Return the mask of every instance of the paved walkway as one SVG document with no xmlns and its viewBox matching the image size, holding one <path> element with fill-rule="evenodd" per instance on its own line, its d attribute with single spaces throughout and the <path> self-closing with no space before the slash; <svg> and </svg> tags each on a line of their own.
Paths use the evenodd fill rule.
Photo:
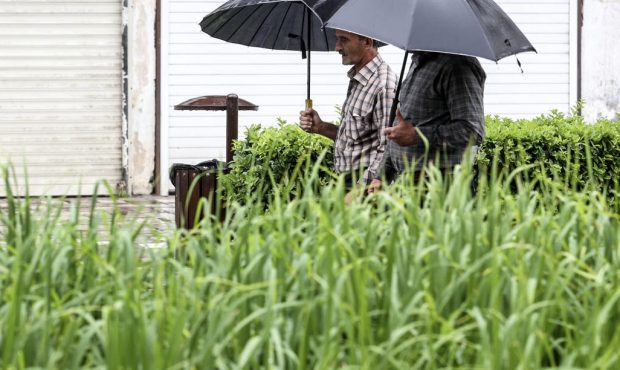
<svg viewBox="0 0 620 370">
<path fill-rule="evenodd" d="M 146 221 L 145 227 L 139 240 L 141 244 L 157 244 L 161 242 L 161 235 L 171 233 L 175 228 L 175 197 L 171 196 L 139 196 L 127 198 L 119 198 L 115 200 L 108 197 L 101 197 L 97 199 L 95 210 L 104 222 L 111 214 L 116 202 L 116 207 L 127 221 Z M 73 211 L 77 208 L 79 200 L 80 226 L 86 230 L 91 206 L 92 198 L 88 197 L 83 197 L 78 200 L 78 198 L 52 199 L 53 207 L 62 207 L 61 220 L 69 220 Z M 7 200 L 0 197 L 0 212 L 7 210 Z M 33 197 L 33 210 L 42 203 Z M 0 224 L 0 240 L 4 232 L 3 227 Z"/>
</svg>

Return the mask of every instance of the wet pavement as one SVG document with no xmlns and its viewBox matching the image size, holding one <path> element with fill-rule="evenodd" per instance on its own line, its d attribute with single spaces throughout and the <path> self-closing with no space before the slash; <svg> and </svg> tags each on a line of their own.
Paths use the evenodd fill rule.
<svg viewBox="0 0 620 370">
<path fill-rule="evenodd" d="M 144 222 L 144 226 L 138 240 L 141 245 L 152 246 L 160 245 L 166 237 L 175 231 L 175 196 L 154 196 L 150 195 L 121 198 L 100 197 L 96 199 L 95 212 L 100 222 L 99 229 L 103 229 L 109 221 L 115 207 L 122 216 L 122 223 Z M 44 211 L 49 203 L 54 210 L 62 207 L 60 218 L 61 222 L 67 221 L 76 216 L 75 210 L 79 210 L 79 224 L 81 229 L 87 229 L 93 198 L 89 197 L 76 198 L 72 197 L 62 198 L 43 199 L 31 198 L 31 208 L 35 213 Z M 8 208 L 6 199 L 0 197 L 0 213 Z M 3 227 L 0 223 L 0 239 L 2 239 Z M 105 233 L 101 232 L 102 238 L 105 239 Z"/>
</svg>

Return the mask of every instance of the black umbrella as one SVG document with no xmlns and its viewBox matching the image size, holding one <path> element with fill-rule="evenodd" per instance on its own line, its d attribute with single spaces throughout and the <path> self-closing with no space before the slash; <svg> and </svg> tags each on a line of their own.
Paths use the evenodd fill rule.
<svg viewBox="0 0 620 370">
<path fill-rule="evenodd" d="M 406 50 L 390 121 L 394 119 L 398 96 L 409 51 L 429 51 L 474 56 L 497 61 L 502 58 L 522 52 L 536 50 L 506 13 L 493 0 L 348 0 L 326 21 L 326 27 L 341 29 L 373 38 Z"/>
<path fill-rule="evenodd" d="M 250 46 L 279 50 L 294 50 L 301 51 L 303 59 L 307 58 L 307 93 L 306 108 L 313 106 L 310 96 L 311 51 L 329 51 L 335 49 L 335 30 L 323 28 L 323 20 L 331 15 L 345 0 L 230 0 L 206 16 L 200 23 L 202 31 L 216 38 L 229 42 Z"/>
</svg>

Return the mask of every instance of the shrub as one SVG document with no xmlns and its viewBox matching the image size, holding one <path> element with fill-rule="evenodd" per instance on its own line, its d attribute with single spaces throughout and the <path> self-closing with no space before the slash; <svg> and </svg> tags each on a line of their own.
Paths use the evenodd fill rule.
<svg viewBox="0 0 620 370">
<path fill-rule="evenodd" d="M 601 190 L 617 188 L 620 177 L 620 124 L 603 119 L 593 124 L 586 124 L 580 116 L 568 116 L 553 110 L 550 114 L 540 116 L 530 120 L 514 120 L 498 117 L 487 117 L 487 134 L 478 156 L 478 167 L 489 169 L 494 159 L 499 170 L 510 172 L 523 165 L 533 165 L 524 172 L 530 179 L 540 179 L 550 177 L 563 181 L 567 189 L 578 190 L 593 187 Z"/>
<path fill-rule="evenodd" d="M 221 177 L 221 182 L 228 198 L 244 203 L 248 194 L 252 195 L 260 192 L 266 202 L 274 193 L 275 189 L 281 185 L 286 187 L 286 193 L 293 194 L 297 193 L 303 189 L 303 183 L 300 179 L 304 177 L 306 171 L 318 162 L 322 169 L 319 174 L 319 184 L 325 184 L 332 176 L 330 169 L 333 163 L 332 141 L 322 136 L 305 133 L 296 125 L 279 120 L 278 126 L 265 128 L 258 125 L 252 125 L 247 129 L 245 140 L 241 140 L 234 143 L 234 157 L 233 162 L 230 166 L 230 172 Z"/>
<path fill-rule="evenodd" d="M 578 115 L 565 115 L 556 111 L 531 119 L 514 120 L 496 116 L 487 118 L 487 135 L 481 146 L 477 160 L 479 170 L 489 173 L 494 161 L 499 171 L 509 173 L 525 165 L 531 165 L 528 169 L 521 168 L 524 177 L 535 180 L 554 178 L 561 181 L 566 189 L 577 190 L 592 188 L 614 194 L 618 193 L 620 174 L 620 123 L 603 119 L 593 124 L 587 124 Z M 259 125 L 251 126 L 246 133 L 246 139 L 236 142 L 234 146 L 235 156 L 230 173 L 224 176 L 222 181 L 230 198 L 244 203 L 246 194 L 256 194 L 258 190 L 263 190 L 264 201 L 268 202 L 278 184 L 288 184 L 285 193 L 294 194 L 304 188 L 299 178 L 304 177 L 311 164 L 322 159 L 319 185 L 324 185 L 334 175 L 327 170 L 333 166 L 332 140 L 316 135 L 308 135 L 295 125 L 280 121 L 277 127 L 264 128 Z"/>
</svg>

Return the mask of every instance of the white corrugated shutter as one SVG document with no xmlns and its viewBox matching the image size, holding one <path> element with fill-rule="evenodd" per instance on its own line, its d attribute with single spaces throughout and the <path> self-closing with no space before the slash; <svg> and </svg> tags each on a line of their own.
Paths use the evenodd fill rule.
<svg viewBox="0 0 620 370">
<path fill-rule="evenodd" d="M 118 0 L 89 0 L 71 1 L 49 0 L 0 0 L 0 163 L 12 162 L 23 185 L 25 167 L 28 174 L 30 194 L 70 195 L 91 193 L 96 182 L 101 179 L 107 180 L 115 187 L 121 180 L 121 105 L 122 101 L 121 86 L 122 33 L 121 21 L 122 3 Z M 6 191 L 0 186 L 0 197 Z"/>
<path fill-rule="evenodd" d="M 192 163 L 211 158 L 224 159 L 225 116 L 223 112 L 193 112 L 173 110 L 172 106 L 190 98 L 203 95 L 222 95 L 233 93 L 260 106 L 257 112 L 240 112 L 240 134 L 249 123 L 274 125 L 279 117 L 296 123 L 305 98 L 306 65 L 298 53 L 246 47 L 217 40 L 201 32 L 199 24 L 203 16 L 225 2 L 220 0 L 171 0 L 167 14 L 167 36 L 164 59 L 167 63 L 167 84 L 163 90 L 168 103 L 168 111 L 164 113 L 168 128 L 167 145 L 169 164 L 176 162 Z M 514 57 L 508 57 L 498 63 L 481 60 L 488 75 L 486 86 L 485 103 L 486 113 L 518 118 L 536 116 L 555 108 L 567 112 L 572 102 L 571 89 L 570 20 L 569 0 L 502 0 L 497 2 L 509 14 L 538 50 L 538 54 L 530 53 L 518 55 L 524 69 L 522 74 Z M 345 74 L 349 67 L 340 65 L 340 55 L 333 53 L 312 53 L 312 96 L 315 108 L 327 120 L 336 118 L 335 106 L 342 103 L 346 94 L 347 80 Z M 391 46 L 381 47 L 381 54 L 399 74 L 404 52 Z"/>
<path fill-rule="evenodd" d="M 577 27 L 572 22 L 571 6 L 569 0 L 501 0 L 497 2 L 519 27 L 535 47 L 538 53 L 525 53 L 505 58 L 496 63 L 480 59 L 487 73 L 487 79 L 485 87 L 485 114 L 494 114 L 516 118 L 527 118 L 546 113 L 555 108 L 566 113 L 575 102 L 574 90 L 576 86 L 574 73 L 575 63 L 571 54 L 571 27 L 576 33 Z M 518 66 L 516 57 L 522 64 L 523 74 Z"/>
</svg>

